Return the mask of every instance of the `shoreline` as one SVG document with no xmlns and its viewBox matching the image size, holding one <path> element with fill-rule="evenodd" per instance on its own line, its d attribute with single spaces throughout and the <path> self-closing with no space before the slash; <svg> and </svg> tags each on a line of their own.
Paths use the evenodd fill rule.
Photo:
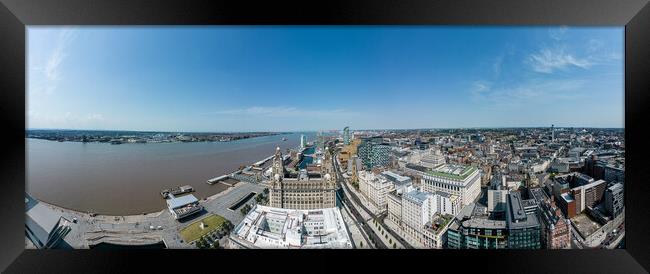
<svg viewBox="0 0 650 274">
<path fill-rule="evenodd" d="M 60 205 L 54 202 L 39 198 L 32 193 L 26 190 L 25 192 L 39 202 L 41 202 L 57 210 L 62 210 L 79 215 L 83 215 L 88 216 L 95 213 L 95 217 L 103 216 L 112 217 L 143 216 L 148 216 L 154 214 L 161 214 L 168 209 L 164 206 L 161 208 L 151 210 L 137 213 L 131 212 L 132 213 L 121 214 L 113 212 L 109 212 L 103 213 L 98 211 L 77 209 L 67 206 Z M 231 172 L 227 172 L 215 177 L 209 178 L 201 182 L 207 184 L 212 188 L 226 187 L 216 193 L 203 197 L 199 196 L 197 198 L 201 201 L 208 202 L 213 200 L 230 192 L 244 181 L 239 180 L 232 186 L 222 182 L 218 182 L 214 184 L 207 183 L 208 180 L 225 176 L 231 179 L 234 174 L 241 173 L 245 169 L 263 165 L 272 159 L 273 155 L 258 158 L 259 160 L 251 162 L 242 169 L 236 169 Z M 26 137 L 26 139 L 31 139 L 49 141 L 53 141 L 48 139 L 32 138 Z M 300 151 L 304 150 L 298 146 L 294 148 L 291 148 Z M 259 185 L 264 185 L 264 183 L 260 181 Z M 202 143 L 200 142 L 191 142 L 194 143 Z M 100 142 L 92 142 L 96 144 Z M 105 143 L 108 145 L 111 143 Z"/>
<path fill-rule="evenodd" d="M 145 212 L 138 214 L 124 214 L 120 215 L 108 214 L 93 212 L 88 212 L 75 209 L 63 206 L 58 205 L 50 202 L 39 199 L 35 197 L 30 193 L 26 192 L 28 194 L 35 200 L 57 210 L 61 210 L 80 215 L 89 215 L 92 213 L 97 214 L 92 218 L 96 218 L 101 216 L 110 217 L 121 217 L 125 218 L 131 216 L 156 217 L 163 213 L 168 209 L 164 208 L 158 211 Z M 227 188 L 222 191 L 204 198 L 198 199 L 201 201 L 205 201 L 205 202 L 213 200 L 230 192 L 241 182 L 239 182 L 233 186 L 228 186 L 224 184 Z"/>
<path fill-rule="evenodd" d="M 126 144 L 136 144 L 140 145 L 145 144 L 158 144 L 167 143 L 171 144 L 186 143 L 226 143 L 239 141 L 257 138 L 284 135 L 288 133 L 279 133 L 277 134 L 273 134 L 256 136 L 231 140 L 224 141 L 214 140 L 190 141 L 181 141 L 177 140 L 171 141 L 166 141 L 144 142 L 132 142 L 124 141 L 117 144 L 113 144 L 109 141 L 105 142 L 97 141 L 89 141 L 85 142 L 81 140 L 54 140 L 46 138 L 41 138 L 30 136 L 25 136 L 26 139 L 32 139 L 48 141 L 64 143 L 92 143 L 101 144 L 101 143 L 113 145 Z"/>
</svg>

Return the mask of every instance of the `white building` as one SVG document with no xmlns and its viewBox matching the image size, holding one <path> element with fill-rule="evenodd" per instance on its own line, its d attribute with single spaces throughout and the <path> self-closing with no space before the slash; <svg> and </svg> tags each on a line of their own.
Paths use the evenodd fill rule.
<svg viewBox="0 0 650 274">
<path fill-rule="evenodd" d="M 169 196 L 170 198 L 166 200 L 168 207 L 168 209 L 173 217 L 176 219 L 181 219 L 201 211 L 203 208 L 199 203 L 198 199 L 194 195 L 190 194 L 184 196 L 176 197 L 170 194 Z"/>
<path fill-rule="evenodd" d="M 431 148 L 426 150 L 422 150 L 416 149 L 411 151 L 411 153 L 405 158 L 406 162 L 422 166 L 429 168 L 434 168 L 440 165 L 445 164 L 446 161 L 444 156 L 439 149 Z"/>
<path fill-rule="evenodd" d="M 300 141 L 300 146 L 301 148 L 305 148 L 307 146 L 307 142 L 306 137 L 304 134 L 301 134 Z"/>
<path fill-rule="evenodd" d="M 453 217 L 460 209 L 460 200 L 458 196 L 452 195 L 442 192 L 431 193 L 425 192 L 409 187 L 406 192 L 400 194 L 395 191 L 389 195 L 388 219 L 400 228 L 403 237 L 414 246 L 418 247 L 441 248 L 444 241 L 443 237 L 445 228 Z M 446 216 L 447 222 L 440 222 L 444 219 L 440 216 Z"/>
<path fill-rule="evenodd" d="M 469 204 L 475 201 L 480 196 L 481 179 L 480 172 L 476 167 L 459 165 L 445 164 L 427 172 L 421 172 L 422 176 L 422 189 L 426 192 L 434 193 L 439 191 L 458 196 L 462 202 L 461 207 Z"/>
<path fill-rule="evenodd" d="M 234 247 L 241 248 L 262 248 L 271 249 L 294 248 L 352 248 L 352 244 L 340 211 L 337 207 L 312 210 L 297 210 L 278 208 L 256 205 L 235 228 L 229 237 Z"/>
<path fill-rule="evenodd" d="M 381 174 L 376 174 L 371 171 L 358 171 L 359 185 L 359 190 L 378 210 L 380 212 L 387 210 L 387 194 L 395 189 L 394 183 Z"/>
<path fill-rule="evenodd" d="M 488 203 L 487 210 L 490 212 L 505 212 L 506 201 L 507 195 L 509 192 L 509 190 L 505 188 L 500 188 L 498 189 L 488 189 L 487 194 L 488 192 Z"/>
</svg>

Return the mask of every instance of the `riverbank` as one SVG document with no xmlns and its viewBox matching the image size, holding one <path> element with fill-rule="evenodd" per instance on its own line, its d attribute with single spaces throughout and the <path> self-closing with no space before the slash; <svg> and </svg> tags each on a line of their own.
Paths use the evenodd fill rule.
<svg viewBox="0 0 650 274">
<path fill-rule="evenodd" d="M 220 184 L 210 185 L 205 182 L 218 175 L 228 175 L 239 171 L 241 167 L 251 166 L 270 156 L 278 146 L 283 150 L 299 147 L 299 134 L 285 136 L 290 140 L 282 141 L 283 135 L 254 138 L 232 142 L 214 143 L 188 143 L 132 145 L 125 146 L 96 143 L 53 142 L 27 138 L 26 189 L 34 198 L 59 206 L 84 212 L 93 212 L 106 215 L 138 215 L 144 212 L 155 212 L 165 208 L 166 204 L 160 195 L 161 190 L 190 184 L 195 190 L 194 195 L 201 200 L 228 189 Z M 252 172 L 257 172 L 261 168 L 253 168 Z"/>
<path fill-rule="evenodd" d="M 36 199 L 40 205 L 44 207 L 47 214 L 57 217 L 62 217 L 70 221 L 70 231 L 57 248 L 68 249 L 86 249 L 101 243 L 106 243 L 124 245 L 150 245 L 162 243 L 168 248 L 194 248 L 181 240 L 179 232 L 182 228 L 210 213 L 224 217 L 234 224 L 240 223 L 244 216 L 238 211 L 229 210 L 228 207 L 251 193 L 260 193 L 265 186 L 244 182 L 240 182 L 224 191 L 208 197 L 200 201 L 205 210 L 184 220 L 179 221 L 174 218 L 167 209 L 147 213 L 131 215 L 106 215 L 100 214 L 92 215 L 86 212 L 65 208 Z M 34 247 L 27 243 L 26 247 Z"/>
</svg>

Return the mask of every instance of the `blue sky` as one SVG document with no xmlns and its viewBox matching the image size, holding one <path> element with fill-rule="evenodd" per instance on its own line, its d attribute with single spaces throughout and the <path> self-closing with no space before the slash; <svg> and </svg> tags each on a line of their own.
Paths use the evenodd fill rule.
<svg viewBox="0 0 650 274">
<path fill-rule="evenodd" d="M 289 131 L 350 128 L 355 129 L 496 127 L 545 126 L 624 127 L 623 27 L 443 27 L 439 26 L 383 27 L 256 27 L 217 26 L 213 27 L 28 27 L 28 55 L 27 128 L 105 129 L 179 131 Z"/>
</svg>

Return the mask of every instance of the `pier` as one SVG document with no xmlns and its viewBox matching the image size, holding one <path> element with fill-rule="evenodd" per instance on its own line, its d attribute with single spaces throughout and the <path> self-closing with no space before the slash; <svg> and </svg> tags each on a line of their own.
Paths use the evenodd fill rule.
<svg viewBox="0 0 650 274">
<path fill-rule="evenodd" d="M 166 189 L 162 191 L 161 192 L 161 196 L 165 199 L 167 199 L 171 193 L 171 195 L 179 195 L 181 194 L 193 192 L 195 190 L 189 185 L 185 185 L 185 186 L 170 188 L 172 189 Z"/>
</svg>

